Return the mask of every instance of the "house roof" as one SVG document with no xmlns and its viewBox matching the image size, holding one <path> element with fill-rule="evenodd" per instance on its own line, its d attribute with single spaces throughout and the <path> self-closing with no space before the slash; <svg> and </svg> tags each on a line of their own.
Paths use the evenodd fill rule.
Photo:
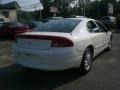
<svg viewBox="0 0 120 90">
<path fill-rule="evenodd" d="M 21 8 L 19 4 L 15 1 L 5 4 L 0 5 L 0 10 L 7 9 L 20 9 Z"/>
</svg>

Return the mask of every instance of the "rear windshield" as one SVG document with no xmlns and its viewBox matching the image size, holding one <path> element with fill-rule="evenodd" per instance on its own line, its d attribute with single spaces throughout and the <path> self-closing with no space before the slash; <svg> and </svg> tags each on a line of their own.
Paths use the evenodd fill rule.
<svg viewBox="0 0 120 90">
<path fill-rule="evenodd" d="M 75 27 L 82 21 L 78 19 L 65 19 L 63 20 L 51 20 L 47 22 L 44 22 L 37 27 L 33 29 L 35 30 L 32 31 L 36 31 L 49 32 L 63 32 L 68 33 L 72 32 Z"/>
</svg>

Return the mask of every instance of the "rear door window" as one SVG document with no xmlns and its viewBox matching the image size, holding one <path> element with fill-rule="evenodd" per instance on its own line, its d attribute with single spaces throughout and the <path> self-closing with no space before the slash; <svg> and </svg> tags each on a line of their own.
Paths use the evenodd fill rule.
<svg viewBox="0 0 120 90">
<path fill-rule="evenodd" d="M 97 26 L 93 21 L 89 21 L 86 26 L 87 26 L 87 28 L 90 33 L 95 32 L 99 32 L 99 30 Z"/>
</svg>

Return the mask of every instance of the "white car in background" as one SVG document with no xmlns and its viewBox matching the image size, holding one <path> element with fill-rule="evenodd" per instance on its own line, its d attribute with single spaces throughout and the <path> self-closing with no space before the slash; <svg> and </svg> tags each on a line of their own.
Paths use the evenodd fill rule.
<svg viewBox="0 0 120 90">
<path fill-rule="evenodd" d="M 54 71 L 59 70 L 63 70 L 72 68 L 76 68 L 76 70 L 85 72 L 86 73 L 90 70 L 92 63 L 93 58 L 105 49 L 111 49 L 111 47 L 112 33 L 108 30 L 102 24 L 95 20 L 86 18 L 70 18 L 72 19 L 54 20 L 50 21 L 43 24 L 42 26 L 38 27 L 38 32 L 28 32 L 17 36 L 16 42 L 13 47 L 15 52 L 14 54 L 16 63 L 17 63 L 26 67 L 37 69 Z"/>
<path fill-rule="evenodd" d="M 100 18 L 100 20 L 103 24 L 108 25 L 111 27 L 112 26 L 116 24 L 116 17 L 110 16 L 104 16 Z"/>
</svg>

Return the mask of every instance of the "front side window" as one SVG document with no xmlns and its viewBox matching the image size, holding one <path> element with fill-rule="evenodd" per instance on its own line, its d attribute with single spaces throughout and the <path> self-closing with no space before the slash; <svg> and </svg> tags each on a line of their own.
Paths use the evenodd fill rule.
<svg viewBox="0 0 120 90">
<path fill-rule="evenodd" d="M 102 32 L 106 32 L 106 28 L 100 23 L 96 21 L 95 21 L 99 28 L 99 31 Z"/>
</svg>

